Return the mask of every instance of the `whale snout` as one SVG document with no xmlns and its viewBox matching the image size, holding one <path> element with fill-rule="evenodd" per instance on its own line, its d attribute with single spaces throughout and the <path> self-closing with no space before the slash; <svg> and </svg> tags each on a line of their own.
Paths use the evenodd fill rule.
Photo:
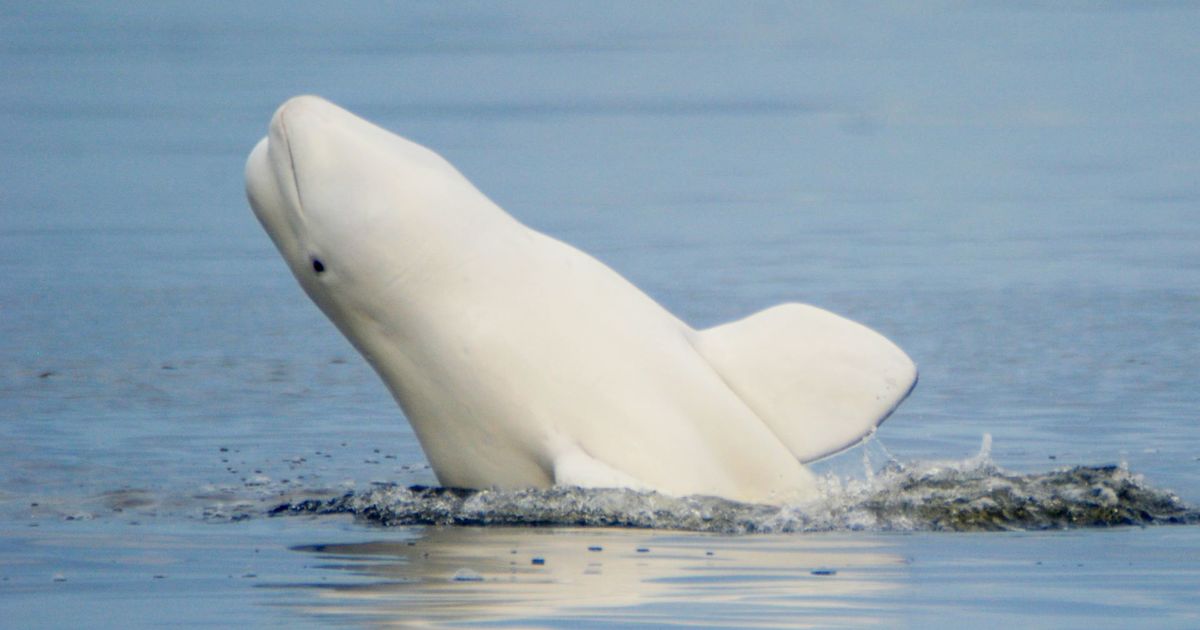
<svg viewBox="0 0 1200 630">
<path fill-rule="evenodd" d="M 301 95 L 290 98 L 279 106 L 273 116 L 270 124 L 272 128 L 282 123 L 292 123 L 314 117 L 325 119 L 336 117 L 341 118 L 348 117 L 345 111 L 319 96 L 311 95 Z"/>
<path fill-rule="evenodd" d="M 245 172 L 247 194 L 254 212 L 267 231 L 282 249 L 281 240 L 296 240 L 304 230 L 306 207 L 303 192 L 325 185 L 324 161 L 338 162 L 336 142 L 343 124 L 339 119 L 347 116 L 339 108 L 317 96 L 297 96 L 283 103 L 272 116 L 267 134 L 256 146 L 248 158 Z"/>
<path fill-rule="evenodd" d="M 317 96 L 305 95 L 291 98 L 278 107 L 269 124 L 269 138 L 282 150 L 293 152 L 292 142 L 325 127 L 339 118 L 342 110 Z"/>
<path fill-rule="evenodd" d="M 344 219 L 357 200 L 354 191 L 372 181 L 387 179 L 386 163 L 372 158 L 374 128 L 322 98 L 314 96 L 298 96 L 290 99 L 281 105 L 272 117 L 267 135 L 269 162 L 284 198 L 305 223 L 317 220 L 320 215 L 332 213 Z"/>
</svg>

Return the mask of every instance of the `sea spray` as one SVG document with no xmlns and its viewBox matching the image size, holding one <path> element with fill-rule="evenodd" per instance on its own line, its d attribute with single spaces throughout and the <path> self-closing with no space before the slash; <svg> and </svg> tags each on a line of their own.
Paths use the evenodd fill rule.
<svg viewBox="0 0 1200 630">
<path fill-rule="evenodd" d="M 381 486 L 332 498 L 299 500 L 280 504 L 270 510 L 271 514 L 352 514 L 360 519 L 381 525 L 564 526 L 645 528 L 738 534 L 748 533 L 869 530 L 874 531 L 1004 531 L 1200 523 L 1200 513 L 1171 492 L 1151 486 L 1122 466 L 1076 466 L 1038 473 L 1012 473 L 997 466 L 990 458 L 991 437 L 985 434 L 979 453 L 963 460 L 915 462 L 904 465 L 891 458 L 876 471 L 864 449 L 864 477 L 859 479 L 827 473 L 819 477 L 820 497 L 801 505 L 772 506 L 746 504 L 705 496 L 678 497 L 629 490 L 562 487 L 543 489 L 474 491 L 416 486 Z"/>
</svg>

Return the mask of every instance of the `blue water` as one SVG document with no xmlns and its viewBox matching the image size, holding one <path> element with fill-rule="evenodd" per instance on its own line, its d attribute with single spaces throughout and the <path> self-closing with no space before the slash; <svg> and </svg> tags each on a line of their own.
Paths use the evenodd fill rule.
<svg viewBox="0 0 1200 630">
<path fill-rule="evenodd" d="M 1036 474 L 1073 465 L 1123 464 L 1148 484 L 1200 504 L 1200 160 L 1200 10 L 1188 3 L 983 3 L 971 6 L 754 3 L 516 4 L 113 3 L 0 4 L 0 530 L 0 613 L 20 626 L 93 624 L 324 625 L 387 620 L 555 626 L 705 620 L 720 625 L 919 625 L 1124 626 L 1152 619 L 1166 626 L 1196 626 L 1200 541 L 1195 527 L 996 534 L 845 532 L 749 537 L 634 531 L 525 530 L 413 527 L 382 529 L 338 518 L 264 518 L 263 501 L 433 480 L 413 435 L 370 370 L 303 295 L 244 203 L 241 165 L 277 105 L 293 94 L 316 92 L 442 153 L 500 205 L 528 224 L 595 254 L 697 328 L 720 323 L 789 299 L 813 303 L 870 325 L 896 341 L 921 365 L 921 385 L 879 432 L 880 447 L 900 462 L 960 461 L 977 453 L 983 434 L 992 435 L 991 460 L 1011 472 Z M 585 549 L 599 539 L 607 551 L 645 546 L 671 550 L 672 562 L 612 555 L 597 569 Z M 513 548 L 548 553 L 545 574 L 521 567 L 510 587 L 499 579 Z M 451 591 L 458 568 L 473 568 L 489 580 Z M 861 468 L 857 451 L 829 465 L 836 473 Z M 450 564 L 406 556 L 409 541 Z M 738 561 L 713 566 L 701 550 Z M 831 564 L 837 575 L 813 576 L 817 564 Z"/>
</svg>

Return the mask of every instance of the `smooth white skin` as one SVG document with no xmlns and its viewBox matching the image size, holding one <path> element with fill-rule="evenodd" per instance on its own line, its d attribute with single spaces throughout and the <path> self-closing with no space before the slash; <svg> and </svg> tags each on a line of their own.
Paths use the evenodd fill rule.
<svg viewBox="0 0 1200 630">
<path fill-rule="evenodd" d="M 274 114 L 268 135 L 252 151 L 246 167 L 247 192 L 253 209 L 305 291 L 377 371 L 407 416 L 441 484 L 453 487 L 544 487 L 554 484 L 645 488 L 677 495 L 706 494 L 744 501 L 776 503 L 807 499 L 816 491 L 812 474 L 701 353 L 704 334 L 693 330 L 606 266 L 574 248 L 525 227 L 485 197 L 440 156 L 313 96 L 291 98 Z M 889 414 L 912 384 L 899 382 L 900 394 L 853 434 L 851 443 Z M 320 259 L 325 271 L 316 274 L 312 260 Z"/>
</svg>

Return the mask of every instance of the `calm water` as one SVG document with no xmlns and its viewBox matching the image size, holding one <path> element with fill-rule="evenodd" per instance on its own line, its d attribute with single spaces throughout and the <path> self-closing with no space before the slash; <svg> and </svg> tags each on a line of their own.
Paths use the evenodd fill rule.
<svg viewBox="0 0 1200 630">
<path fill-rule="evenodd" d="M 372 373 L 302 293 L 244 203 L 242 164 L 277 104 L 294 93 L 317 92 L 440 152 L 518 219 L 597 255 L 697 328 L 723 322 L 788 299 L 813 303 L 880 329 L 920 363 L 922 382 L 864 455 L 922 466 L 970 458 L 990 433 L 992 462 L 1014 473 L 1037 474 L 1068 466 L 1123 463 L 1148 484 L 1200 504 L 1200 83 L 1200 10 L 1190 4 L 1117 2 L 1064 5 L 984 3 L 971 7 L 716 3 L 599 5 L 557 3 L 385 5 L 142 3 L 0 4 L 0 511 L 0 614 L 18 627 L 127 624 L 314 625 L 422 620 L 451 625 L 565 626 L 700 621 L 716 625 L 934 625 L 1108 626 L 1200 624 L 1200 535 L 1194 526 L 999 534 L 861 531 L 745 536 L 637 530 L 376 527 L 339 517 L 265 518 L 271 502 L 433 480 L 411 432 Z M 862 476 L 861 448 L 824 465 L 838 477 Z"/>
</svg>

